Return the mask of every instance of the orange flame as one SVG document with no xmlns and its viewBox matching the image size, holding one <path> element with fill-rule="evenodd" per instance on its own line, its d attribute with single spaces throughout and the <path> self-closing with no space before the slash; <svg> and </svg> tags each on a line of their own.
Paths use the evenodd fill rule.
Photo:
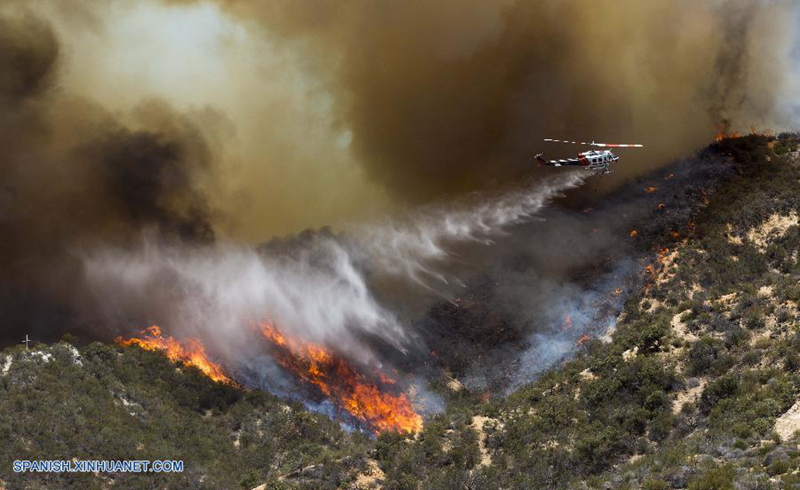
<svg viewBox="0 0 800 490">
<path fill-rule="evenodd" d="M 664 203 L 660 203 L 657 205 L 657 209 L 662 210 L 666 208 L 666 205 Z"/>
<path fill-rule="evenodd" d="M 379 385 L 393 385 L 396 381 L 382 374 L 378 377 L 380 384 L 368 380 L 346 361 L 325 347 L 298 339 L 287 337 L 270 324 L 260 324 L 262 335 L 278 348 L 275 357 L 279 364 L 303 380 L 315 386 L 328 398 L 355 417 L 366 422 L 378 433 L 389 430 L 399 432 L 417 432 L 422 429 L 423 423 L 422 417 L 413 410 L 410 402 L 404 392 L 398 395 L 382 392 Z"/>
<path fill-rule="evenodd" d="M 159 326 L 152 326 L 140 332 L 141 338 L 134 337 L 124 341 L 122 337 L 117 337 L 114 341 L 123 346 L 136 345 L 146 350 L 153 351 L 163 351 L 171 361 L 198 368 L 202 373 L 217 382 L 228 384 L 236 384 L 224 372 L 221 366 L 209 360 L 204 347 L 198 340 L 192 338 L 180 341 L 170 336 L 164 336 Z"/>
<path fill-rule="evenodd" d="M 728 133 L 729 125 L 727 122 L 721 122 L 716 124 L 717 133 L 714 141 L 719 142 L 725 139 L 733 139 L 741 137 L 740 133 L 735 131 Z M 750 135 L 772 137 L 774 132 L 770 129 L 767 129 L 762 132 L 757 129 L 754 124 L 750 123 L 749 130 Z"/>
<path fill-rule="evenodd" d="M 636 237 L 638 235 L 638 231 L 634 229 L 629 231 L 629 236 L 632 237 Z"/>
<path fill-rule="evenodd" d="M 720 142 L 725 139 L 730 139 L 739 138 L 740 136 L 739 132 L 728 132 L 729 127 L 729 123 L 727 121 L 723 121 L 716 124 L 717 134 L 716 132 L 715 141 Z"/>
<path fill-rule="evenodd" d="M 591 335 L 585 334 L 579 338 L 577 342 L 578 347 L 579 346 L 581 346 L 586 342 L 592 339 Z"/>
<path fill-rule="evenodd" d="M 725 139 L 733 139 L 741 137 L 739 132 L 732 132 L 728 133 L 720 131 L 719 130 L 715 138 L 715 142 L 720 142 Z"/>
<path fill-rule="evenodd" d="M 644 272 L 647 276 L 647 279 L 643 287 L 645 291 L 649 290 L 651 286 L 652 286 L 656 276 L 655 270 L 652 264 L 649 264 L 645 267 Z"/>
<path fill-rule="evenodd" d="M 562 324 L 562 331 L 566 331 L 572 328 L 573 327 L 573 323 L 571 318 L 571 314 L 567 314 Z"/>
<path fill-rule="evenodd" d="M 645 187 L 644 190 L 647 193 L 653 193 L 658 189 L 657 187 L 649 186 L 647 187 Z"/>
<path fill-rule="evenodd" d="M 773 133 L 772 129 L 768 128 L 762 132 L 758 131 L 754 124 L 751 123 L 749 127 L 750 133 L 752 135 L 761 136 L 772 137 Z"/>
</svg>

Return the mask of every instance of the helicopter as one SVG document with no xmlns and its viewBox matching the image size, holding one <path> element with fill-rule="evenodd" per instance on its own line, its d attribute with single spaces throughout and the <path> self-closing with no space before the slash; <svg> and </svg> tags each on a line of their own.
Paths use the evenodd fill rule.
<svg viewBox="0 0 800 490">
<path fill-rule="evenodd" d="M 540 165 L 557 166 L 581 166 L 597 175 L 601 176 L 612 172 L 611 168 L 611 164 L 619 160 L 619 157 L 610 150 L 590 150 L 579 153 L 577 158 L 550 160 L 544 158 L 542 153 L 537 154 L 535 158 Z M 545 138 L 544 142 L 554 142 L 606 148 L 643 148 L 643 144 L 618 144 L 590 142 L 579 142 Z"/>
</svg>

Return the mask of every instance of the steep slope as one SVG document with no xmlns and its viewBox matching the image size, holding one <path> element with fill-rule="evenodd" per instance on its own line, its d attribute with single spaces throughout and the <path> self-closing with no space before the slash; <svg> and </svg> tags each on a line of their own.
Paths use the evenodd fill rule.
<svg viewBox="0 0 800 490">
<path fill-rule="evenodd" d="M 285 403 L 261 391 L 246 391 L 212 381 L 195 369 L 172 364 L 163 355 L 136 347 L 123 348 L 94 343 L 79 351 L 66 343 L 26 350 L 22 347 L 4 351 L 0 358 L 0 476 L 8 488 L 108 488 L 111 484 L 118 488 L 236 488 L 257 486 L 268 474 L 293 475 L 293 481 L 313 480 L 334 488 L 348 481 L 348 475 L 366 467 L 365 455 L 371 441 L 360 434 L 348 435 L 326 416 L 308 412 L 294 402 Z M 131 459 L 179 459 L 185 462 L 185 472 L 177 474 L 105 474 L 15 474 L 11 471 L 13 459 L 70 459 L 74 458 L 108 460 Z M 336 459 L 337 465 L 308 470 L 316 462 Z"/>
<path fill-rule="evenodd" d="M 798 162 L 786 151 L 797 146 L 797 140 L 786 135 L 779 140 L 756 136 L 724 140 L 704 153 L 728 156 L 734 163 L 737 174 L 718 191 L 692 220 L 692 236 L 657 244 L 658 251 L 644 271 L 644 287 L 629 296 L 612 338 L 586 342 L 577 356 L 506 398 L 475 405 L 463 404 L 430 423 L 413 445 L 396 444 L 397 436 L 385 435 L 378 440 L 379 460 L 388 480 L 401 483 L 401 488 L 415 488 L 413 482 L 422 481 L 424 488 L 735 488 L 788 488 L 798 483 L 797 436 L 792 433 L 800 384 L 800 335 L 797 302 L 800 297 L 798 254 L 800 235 L 796 217 L 800 202 Z"/>
<path fill-rule="evenodd" d="M 800 319 L 798 315 L 800 228 L 800 164 L 792 152 L 800 143 L 794 134 L 774 138 L 759 136 L 726 139 L 701 152 L 696 161 L 732 167 L 713 194 L 695 196 L 701 204 L 687 212 L 677 237 L 658 220 L 639 230 L 652 259 L 642 266 L 641 281 L 628 296 L 611 335 L 582 340 L 576 354 L 509 395 L 491 397 L 452 381 L 439 387 L 448 405 L 415 436 L 385 433 L 375 438 L 346 432 L 327 418 L 263 393 L 215 383 L 191 368 L 171 363 L 158 353 L 94 343 L 77 350 L 68 344 L 8 349 L 0 354 L 0 449 L 0 477 L 8 488 L 173 488 L 367 488 L 788 488 L 800 484 L 797 404 L 800 391 Z M 16 475 L 10 470 L 13 459 L 74 458 L 104 459 L 184 459 L 187 471 L 176 475 Z"/>
</svg>

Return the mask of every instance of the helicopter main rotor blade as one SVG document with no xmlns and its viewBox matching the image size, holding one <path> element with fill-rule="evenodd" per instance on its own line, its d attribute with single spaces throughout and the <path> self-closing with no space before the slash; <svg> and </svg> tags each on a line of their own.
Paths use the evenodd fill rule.
<svg viewBox="0 0 800 490">
<path fill-rule="evenodd" d="M 555 142 L 571 144 L 587 145 L 591 145 L 592 143 L 581 142 L 571 141 L 561 140 L 557 139 L 545 138 L 544 141 L 549 142 Z"/>
<path fill-rule="evenodd" d="M 595 142 L 589 144 L 592 146 L 602 147 L 625 148 L 642 148 L 645 147 L 641 144 L 620 144 L 598 143 L 593 143 Z"/>
<path fill-rule="evenodd" d="M 544 138 L 544 142 L 553 142 L 570 144 L 590 146 L 600 147 L 617 148 L 643 148 L 643 144 L 617 144 L 607 143 L 585 142 L 579 142 L 548 138 Z"/>
</svg>

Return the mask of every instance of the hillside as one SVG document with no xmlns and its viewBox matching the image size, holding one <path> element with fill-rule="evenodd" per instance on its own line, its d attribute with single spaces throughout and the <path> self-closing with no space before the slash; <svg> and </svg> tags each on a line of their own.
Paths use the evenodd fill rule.
<svg viewBox="0 0 800 490">
<path fill-rule="evenodd" d="M 487 397 L 453 383 L 440 389 L 448 404 L 443 412 L 426 420 L 423 431 L 413 436 L 385 432 L 376 438 L 345 431 L 325 416 L 265 393 L 212 382 L 195 369 L 175 365 L 159 354 L 132 347 L 93 343 L 77 349 L 68 343 L 6 349 L 0 359 L 0 488 L 31 488 L 283 488 L 636 488 L 655 489 L 793 488 L 800 484 L 800 370 L 799 258 L 800 162 L 791 152 L 800 142 L 794 134 L 774 138 L 755 135 L 721 140 L 696 157 L 707 165 L 724 160 L 734 168 L 684 223 L 690 233 L 673 236 L 667 228 L 646 234 L 650 260 L 626 300 L 613 334 L 581 342 L 576 354 L 507 396 Z M 18 475 L 10 471 L 14 459 L 184 459 L 187 471 L 174 475 Z"/>
</svg>

